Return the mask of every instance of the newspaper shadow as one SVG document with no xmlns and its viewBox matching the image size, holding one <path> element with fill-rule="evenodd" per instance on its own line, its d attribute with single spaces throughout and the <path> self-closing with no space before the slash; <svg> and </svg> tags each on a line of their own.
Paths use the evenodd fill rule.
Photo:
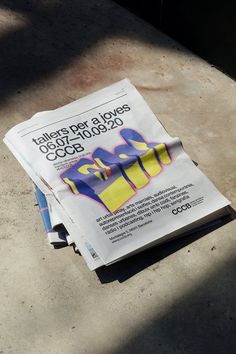
<svg viewBox="0 0 236 354">
<path fill-rule="evenodd" d="M 232 207 L 228 207 L 230 214 L 218 220 L 216 220 L 190 232 L 183 234 L 181 238 L 176 239 L 164 244 L 149 249 L 117 263 L 115 263 L 107 267 L 103 267 L 96 270 L 97 275 L 101 283 L 109 283 L 117 280 L 121 283 L 127 280 L 136 274 L 142 271 L 146 268 L 154 264 L 159 262 L 163 259 L 176 252 L 180 249 L 189 245 L 200 238 L 230 222 L 236 219 L 236 212 Z M 192 252 L 189 249 L 188 252 Z"/>
</svg>

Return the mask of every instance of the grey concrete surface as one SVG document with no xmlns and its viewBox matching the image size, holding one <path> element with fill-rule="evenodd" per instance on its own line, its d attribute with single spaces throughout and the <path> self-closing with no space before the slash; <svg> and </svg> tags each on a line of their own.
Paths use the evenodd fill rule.
<svg viewBox="0 0 236 354">
<path fill-rule="evenodd" d="M 113 354 L 236 353 L 236 250 L 234 221 L 217 225 L 214 230 L 208 230 L 151 250 L 96 273 L 88 270 L 83 260 L 69 248 L 55 250 L 49 249 L 28 178 L 6 147 L 2 143 L 0 166 L 1 191 L 0 270 L 0 354 L 41 354 Z M 143 95 L 170 134 L 181 138 L 186 150 L 224 195 L 232 201 L 232 206 L 236 208 L 235 187 L 235 136 L 236 86 L 233 81 L 165 36 L 110 1 L 17 1 L 3 0 L 0 4 L 0 120 L 1 140 L 8 129 L 39 111 L 58 107 L 125 77 L 129 77 Z"/>
</svg>

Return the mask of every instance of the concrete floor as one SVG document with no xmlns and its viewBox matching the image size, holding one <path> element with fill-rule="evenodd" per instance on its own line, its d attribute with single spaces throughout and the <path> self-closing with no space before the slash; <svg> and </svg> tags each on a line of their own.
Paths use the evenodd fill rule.
<svg viewBox="0 0 236 354">
<path fill-rule="evenodd" d="M 163 354 L 236 353 L 236 260 L 235 221 L 217 225 L 214 230 L 208 230 L 151 250 L 96 273 L 88 270 L 83 260 L 69 248 L 54 250 L 49 248 L 28 178 L 6 147 L 2 143 L 0 164 L 1 194 L 0 271 L 1 276 L 0 297 L 0 353 L 43 354 L 140 354 L 159 353 Z M 110 1 L 97 0 L 83 1 L 5 1 L 0 4 L 0 119 L 1 139 L 9 128 L 33 115 L 37 111 L 53 109 L 125 77 L 129 77 L 143 95 L 170 134 L 181 138 L 186 150 L 226 197 L 233 201 L 232 206 L 236 208 L 235 181 L 235 136 L 236 86 L 233 81 L 165 36 Z"/>
</svg>

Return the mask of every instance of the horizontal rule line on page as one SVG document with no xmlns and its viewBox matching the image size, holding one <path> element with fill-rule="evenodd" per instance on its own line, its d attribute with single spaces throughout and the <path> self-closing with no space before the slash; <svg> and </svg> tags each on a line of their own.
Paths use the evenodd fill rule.
<svg viewBox="0 0 236 354">
<path fill-rule="evenodd" d="M 81 113 L 74 115 L 70 117 L 64 118 L 55 122 L 48 124 L 39 128 L 33 130 L 22 135 L 21 138 L 36 131 L 40 130 L 47 127 L 55 124 L 65 120 L 73 118 L 77 116 L 79 116 L 88 112 L 92 110 L 102 106 L 118 99 L 123 97 L 127 95 L 127 93 L 120 96 L 103 103 L 87 110 Z"/>
<path fill-rule="evenodd" d="M 17 134 L 18 134 L 26 130 L 31 128 L 36 125 L 38 124 L 36 123 L 28 127 L 22 129 L 17 132 Z"/>
</svg>

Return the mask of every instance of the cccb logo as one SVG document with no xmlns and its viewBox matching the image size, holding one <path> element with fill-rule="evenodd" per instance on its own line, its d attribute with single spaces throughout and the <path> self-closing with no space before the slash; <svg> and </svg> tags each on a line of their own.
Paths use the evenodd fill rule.
<svg viewBox="0 0 236 354">
<path fill-rule="evenodd" d="M 184 211 L 185 211 L 191 208 L 192 206 L 188 203 L 187 203 L 179 207 L 176 207 L 178 208 L 172 210 L 172 214 L 176 215 L 183 212 Z"/>
</svg>

